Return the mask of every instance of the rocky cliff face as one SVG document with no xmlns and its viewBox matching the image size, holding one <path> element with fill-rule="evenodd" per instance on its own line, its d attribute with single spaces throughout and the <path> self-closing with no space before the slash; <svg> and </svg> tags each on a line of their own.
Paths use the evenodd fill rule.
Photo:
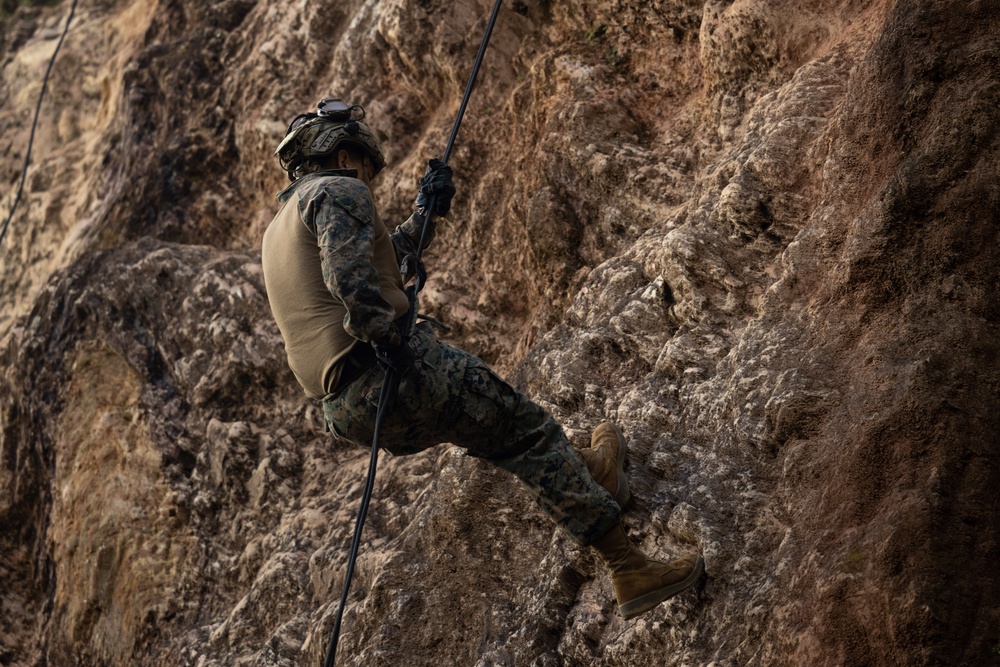
<svg viewBox="0 0 1000 667">
<path fill-rule="evenodd" d="M 453 342 L 483 356 L 554 412 L 578 442 L 598 420 L 615 419 L 629 436 L 633 497 L 625 522 L 647 551 L 663 556 L 700 548 L 711 576 L 703 590 L 684 594 L 635 621 L 621 621 L 600 563 L 554 531 L 512 479 L 447 445 L 415 457 L 383 459 L 346 618 L 339 665 L 1000 665 L 1000 471 L 1000 337 L 998 212 L 1000 208 L 1000 7 L 996 2 L 696 0 L 561 2 L 524 0 L 505 4 L 454 158 L 460 195 L 428 261 L 432 274 L 423 307 L 454 325 Z M 52 75 L 24 200 L 0 249 L 0 600 L 0 663 L 7 665 L 320 665 L 335 609 L 368 453 L 334 444 L 290 375 L 266 302 L 257 249 L 283 179 L 270 155 L 289 118 L 330 94 L 364 104 L 391 164 L 374 190 L 387 221 L 407 214 L 424 158 L 441 151 L 490 7 L 482 1 L 83 0 Z M 22 7 L 4 17 L 0 171 L 9 211 L 40 81 L 70 3 Z"/>
</svg>

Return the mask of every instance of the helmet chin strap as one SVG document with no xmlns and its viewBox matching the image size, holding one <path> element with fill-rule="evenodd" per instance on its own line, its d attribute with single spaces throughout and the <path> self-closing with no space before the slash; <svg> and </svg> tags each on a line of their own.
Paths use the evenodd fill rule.
<svg viewBox="0 0 1000 667">
<path fill-rule="evenodd" d="M 288 163 L 287 174 L 290 182 L 294 182 L 297 178 L 296 173 L 303 165 L 304 161 L 300 156 L 297 156 Z"/>
</svg>

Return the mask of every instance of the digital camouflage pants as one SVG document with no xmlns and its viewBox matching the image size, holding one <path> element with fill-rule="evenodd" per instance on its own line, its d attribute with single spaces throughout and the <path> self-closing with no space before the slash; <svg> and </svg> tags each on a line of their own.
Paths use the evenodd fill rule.
<svg viewBox="0 0 1000 667">
<path fill-rule="evenodd" d="M 417 357 L 413 367 L 402 376 L 396 400 L 384 419 L 381 441 L 385 449 L 396 455 L 412 454 L 447 441 L 518 476 L 540 507 L 579 543 L 587 546 L 618 523 L 621 511 L 608 492 L 594 481 L 579 454 L 572 449 L 560 425 L 543 409 L 494 374 L 479 358 L 440 342 L 429 325 L 420 324 L 409 341 Z M 384 371 L 376 364 L 339 393 L 326 397 L 323 403 L 328 426 L 338 436 L 366 446 L 371 443 Z"/>
</svg>

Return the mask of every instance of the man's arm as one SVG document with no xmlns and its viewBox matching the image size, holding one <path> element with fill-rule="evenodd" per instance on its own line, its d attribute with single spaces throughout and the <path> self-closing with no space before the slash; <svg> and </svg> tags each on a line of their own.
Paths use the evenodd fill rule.
<svg viewBox="0 0 1000 667">
<path fill-rule="evenodd" d="M 348 309 L 343 324 L 346 331 L 352 336 L 366 342 L 381 338 L 393 330 L 394 309 L 381 295 L 379 274 L 372 262 L 374 231 L 372 220 L 373 207 L 370 192 L 362 182 L 345 179 L 334 188 L 325 187 L 307 201 L 300 203 L 303 222 L 316 234 L 324 282 L 330 291 Z"/>
<path fill-rule="evenodd" d="M 402 262 L 403 258 L 408 255 L 415 255 L 420 236 L 423 217 L 415 211 L 403 224 L 399 225 L 391 236 L 398 262 Z M 435 223 L 432 216 L 429 226 L 427 237 L 424 244 L 424 250 L 430 245 L 435 235 Z M 404 282 L 408 281 L 408 277 L 404 276 Z"/>
<path fill-rule="evenodd" d="M 455 188 L 452 178 L 452 169 L 447 164 L 433 157 L 428 163 L 428 170 L 420 180 L 418 192 L 415 203 L 418 211 L 429 209 L 433 205 L 433 212 L 429 211 L 428 233 L 422 249 L 429 246 L 435 235 L 434 216 L 443 217 L 449 212 L 451 200 L 455 194 Z M 406 255 L 416 255 L 423 223 L 423 215 L 414 212 L 408 220 L 398 227 L 391 237 L 399 263 Z M 413 276 L 403 275 L 404 284 Z"/>
</svg>

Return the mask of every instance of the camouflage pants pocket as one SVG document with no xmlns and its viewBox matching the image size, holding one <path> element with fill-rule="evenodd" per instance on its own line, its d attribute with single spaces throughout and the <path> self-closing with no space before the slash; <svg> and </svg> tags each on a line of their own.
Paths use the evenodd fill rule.
<svg viewBox="0 0 1000 667">
<path fill-rule="evenodd" d="M 327 398 L 323 403 L 324 414 L 328 426 L 337 438 L 350 441 L 363 446 L 370 445 L 374 420 L 382 384 L 385 376 L 381 368 L 376 366 L 363 374 L 346 388 L 340 395 Z"/>
<path fill-rule="evenodd" d="M 411 346 L 416 357 L 412 366 L 400 380 L 398 391 L 399 409 L 414 419 L 432 426 L 437 422 L 436 416 L 445 411 L 452 394 L 451 386 L 455 377 L 464 371 L 464 364 L 461 360 L 445 354 L 445 347 L 432 337 L 426 339 L 417 332 L 413 339 Z"/>
</svg>

